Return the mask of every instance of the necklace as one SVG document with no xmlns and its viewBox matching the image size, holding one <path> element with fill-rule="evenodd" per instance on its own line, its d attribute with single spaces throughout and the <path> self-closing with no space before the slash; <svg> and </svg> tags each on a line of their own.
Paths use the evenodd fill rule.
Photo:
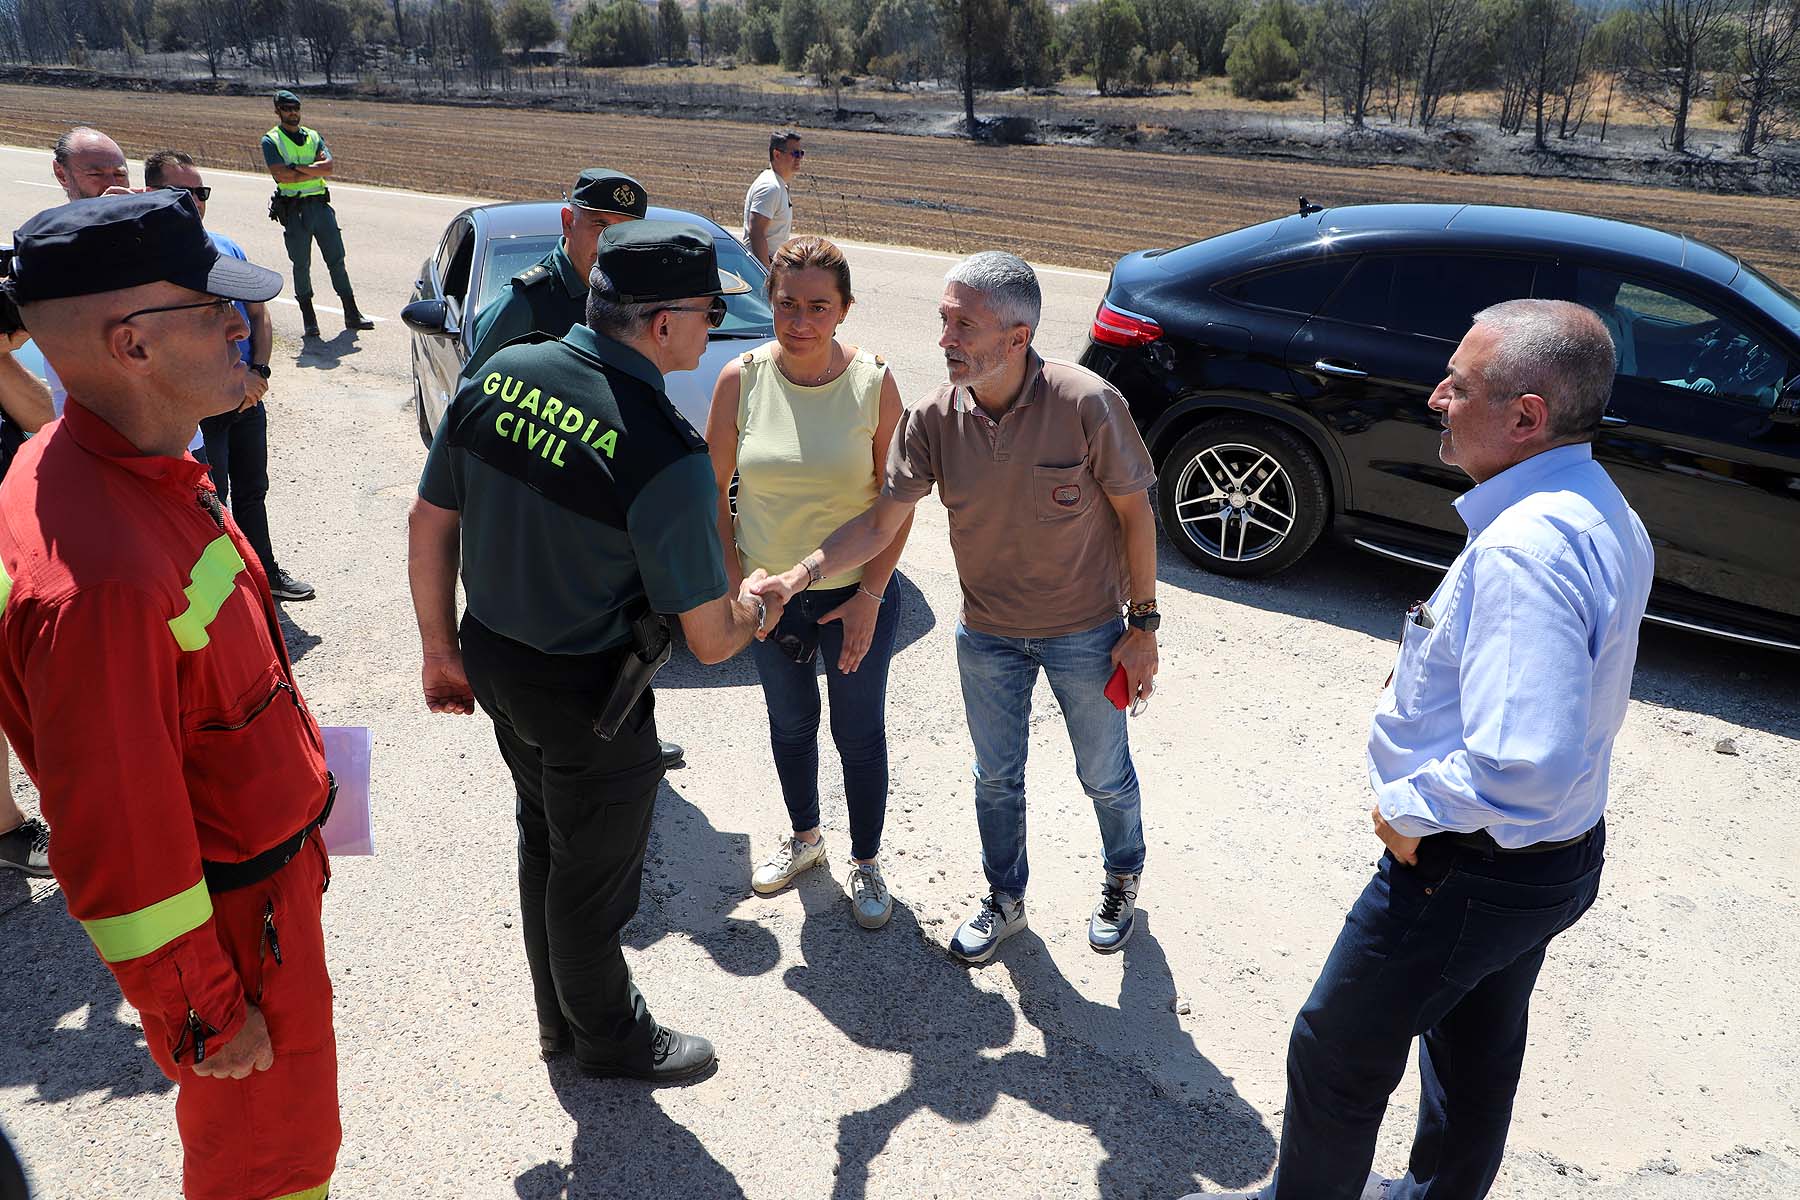
<svg viewBox="0 0 1800 1200">
<path fill-rule="evenodd" d="M 778 366 L 784 376 L 797 385 L 802 386 L 819 386 L 834 374 L 836 364 L 837 348 L 835 342 L 829 352 L 825 369 L 810 377 L 804 377 L 793 371 L 785 356 Z"/>
</svg>

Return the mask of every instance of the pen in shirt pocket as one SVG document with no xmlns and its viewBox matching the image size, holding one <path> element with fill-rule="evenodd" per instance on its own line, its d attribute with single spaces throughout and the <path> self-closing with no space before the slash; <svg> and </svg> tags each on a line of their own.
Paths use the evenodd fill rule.
<svg viewBox="0 0 1800 1200">
<path fill-rule="evenodd" d="M 1436 623 L 1434 614 L 1430 610 L 1427 602 L 1418 602 L 1410 607 L 1407 612 L 1407 618 L 1409 622 L 1428 630 L 1434 629 Z"/>
</svg>

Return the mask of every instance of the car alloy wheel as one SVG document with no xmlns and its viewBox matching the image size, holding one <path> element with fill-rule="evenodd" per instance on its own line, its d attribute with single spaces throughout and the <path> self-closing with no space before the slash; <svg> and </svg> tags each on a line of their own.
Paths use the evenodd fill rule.
<svg viewBox="0 0 1800 1200">
<path fill-rule="evenodd" d="M 1185 556 L 1208 571 L 1239 577 L 1270 575 L 1290 566 L 1313 544 L 1323 527 L 1328 506 L 1326 483 L 1316 458 L 1294 433 L 1276 424 L 1247 417 L 1225 417 L 1208 422 L 1185 437 L 1163 463 L 1158 486 L 1158 502 L 1165 530 Z"/>
</svg>

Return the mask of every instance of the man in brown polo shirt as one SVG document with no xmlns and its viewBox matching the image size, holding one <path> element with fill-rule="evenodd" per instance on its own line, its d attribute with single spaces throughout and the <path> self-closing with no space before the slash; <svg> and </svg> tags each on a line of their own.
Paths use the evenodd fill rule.
<svg viewBox="0 0 1800 1200">
<path fill-rule="evenodd" d="M 892 445 L 881 497 L 798 565 L 752 589 L 784 601 L 818 580 L 862 564 L 889 544 L 915 505 L 936 485 L 946 509 L 964 602 L 955 638 L 966 713 L 975 752 L 976 807 L 990 894 L 951 939 L 951 952 L 968 962 L 986 962 L 1004 938 L 1027 926 L 1023 900 L 1027 877 L 1024 783 L 1031 692 L 1042 668 L 1063 712 L 1082 786 L 1094 803 L 1104 849 L 1105 877 L 1089 926 L 1090 946 L 1104 954 L 1120 949 L 1133 931 L 1138 883 L 1145 855 L 1138 781 L 1130 758 L 1125 713 L 1104 694 L 1113 672 L 1123 668 L 1128 699 L 1148 700 L 1157 668 L 1155 523 L 1147 492 L 1155 477 L 1148 453 L 1117 390 L 1080 366 L 1042 359 L 1030 346 L 1041 307 L 1040 289 L 1030 266 L 1011 254 L 985 251 L 951 269 L 939 308 L 949 382 L 904 415 Z"/>
</svg>

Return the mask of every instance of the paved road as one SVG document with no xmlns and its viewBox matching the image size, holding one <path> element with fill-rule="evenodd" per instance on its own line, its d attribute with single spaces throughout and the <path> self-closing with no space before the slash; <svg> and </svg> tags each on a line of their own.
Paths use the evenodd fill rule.
<svg viewBox="0 0 1800 1200">
<path fill-rule="evenodd" d="M 703 1083 L 663 1091 L 595 1082 L 537 1063 L 516 924 L 509 790 L 484 722 L 428 716 L 417 697 L 415 636 L 405 592 L 403 519 L 421 457 L 410 408 L 405 332 L 397 321 L 302 352 L 295 309 L 277 304 L 271 509 L 282 562 L 318 585 L 320 600 L 287 608 L 287 630 L 310 701 L 325 723 L 372 725 L 377 745 L 377 858 L 338 860 L 326 912 L 338 999 L 346 1136 L 338 1187 L 356 1197 L 1173 1197 L 1201 1185 L 1246 1186 L 1267 1175 L 1279 1129 L 1285 1032 L 1374 856 L 1359 750 L 1397 614 L 1430 580 L 1329 546 L 1274 583 L 1233 583 L 1192 571 L 1164 544 L 1164 691 L 1134 727 L 1150 834 L 1142 930 L 1119 959 L 1092 956 L 1082 934 L 1099 868 L 1093 825 L 1047 692 L 1036 697 L 1032 756 L 1033 926 L 984 971 L 954 966 L 940 949 L 981 885 L 951 644 L 957 594 L 939 507 L 926 505 L 903 564 L 905 616 L 890 705 L 894 787 L 885 854 L 900 906 L 879 935 L 855 929 L 829 877 L 768 900 L 749 895 L 747 872 L 782 829 L 754 673 L 743 659 L 712 670 L 678 660 L 659 689 L 659 721 L 690 753 L 664 790 L 631 954 L 657 1016 L 719 1042 L 722 1068 Z M 1793 662 L 1650 630 L 1616 766 L 1608 888 L 1600 906 L 1559 945 L 1544 976 L 1511 1153 L 1495 1196 L 1649 1200 L 1800 1195 L 1797 851 L 1789 804 L 1800 771 Z M 179 1170 L 169 1090 L 139 1046 L 137 1023 L 54 891 L 0 877 L 0 1119 L 22 1146 L 45 1197 L 171 1195 Z M 911 398 L 938 380 L 933 305 L 946 257 L 861 245 L 851 252 L 859 299 L 847 335 L 886 353 Z M 391 319 L 458 200 L 347 186 L 334 189 L 364 307 Z M 269 266 L 284 264 L 264 179 L 213 172 L 212 221 Z M 1084 272 L 1046 271 L 1045 349 L 1075 351 L 1103 282 Z M 55 201 L 47 154 L 0 148 L 0 230 Z M 1417 1083 L 1399 1089 L 1376 1162 L 1401 1169 Z M 827 746 L 821 775 L 835 863 L 847 851 L 835 757 Z"/>
</svg>

